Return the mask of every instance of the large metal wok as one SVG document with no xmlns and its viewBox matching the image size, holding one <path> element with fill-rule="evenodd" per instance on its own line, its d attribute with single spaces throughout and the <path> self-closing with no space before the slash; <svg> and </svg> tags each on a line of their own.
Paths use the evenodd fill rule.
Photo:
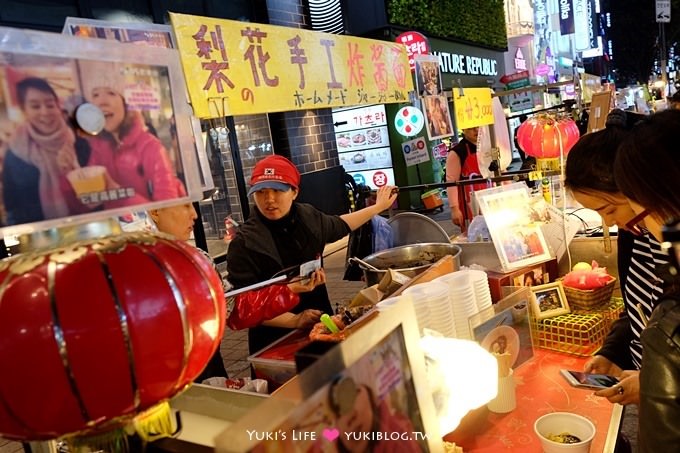
<svg viewBox="0 0 680 453">
<path fill-rule="evenodd" d="M 454 270 L 458 270 L 460 266 L 460 260 L 461 248 L 457 245 L 445 243 L 420 243 L 387 249 L 367 256 L 361 260 L 354 261 L 362 268 L 367 286 L 371 286 L 380 282 L 382 278 L 388 269 L 393 269 L 410 277 L 414 277 L 424 271 L 437 261 L 447 255 L 452 255 L 454 259 Z M 362 261 L 373 267 L 366 266 Z"/>
</svg>

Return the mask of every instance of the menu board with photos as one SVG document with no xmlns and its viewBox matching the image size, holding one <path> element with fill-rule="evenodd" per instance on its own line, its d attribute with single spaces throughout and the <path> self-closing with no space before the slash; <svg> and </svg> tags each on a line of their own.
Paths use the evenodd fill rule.
<svg viewBox="0 0 680 453">
<path fill-rule="evenodd" d="M 340 163 L 348 173 L 352 175 L 358 184 L 365 184 L 374 190 L 386 184 L 394 184 L 394 179 L 385 107 L 381 104 L 355 108 L 333 110 L 333 121 L 335 125 L 335 135 Z"/>
</svg>

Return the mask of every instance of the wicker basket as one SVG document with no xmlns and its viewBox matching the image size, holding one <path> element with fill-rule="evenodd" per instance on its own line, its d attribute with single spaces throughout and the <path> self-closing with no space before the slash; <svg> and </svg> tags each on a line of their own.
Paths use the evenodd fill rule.
<svg viewBox="0 0 680 453">
<path fill-rule="evenodd" d="M 564 291 L 571 309 L 585 310 L 593 308 L 600 308 L 609 304 L 616 284 L 617 279 L 611 276 L 611 280 L 607 284 L 600 288 L 592 290 L 584 290 L 568 287 L 563 285 Z"/>
</svg>

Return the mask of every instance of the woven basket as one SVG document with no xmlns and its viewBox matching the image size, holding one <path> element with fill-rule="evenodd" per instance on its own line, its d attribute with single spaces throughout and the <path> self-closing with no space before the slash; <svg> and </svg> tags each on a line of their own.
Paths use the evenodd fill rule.
<svg viewBox="0 0 680 453">
<path fill-rule="evenodd" d="M 569 287 L 562 285 L 569 304 L 570 308 L 575 309 L 582 309 L 599 308 L 609 304 L 614 290 L 617 278 L 611 276 L 611 280 L 604 286 L 593 290 L 583 290 Z"/>
</svg>

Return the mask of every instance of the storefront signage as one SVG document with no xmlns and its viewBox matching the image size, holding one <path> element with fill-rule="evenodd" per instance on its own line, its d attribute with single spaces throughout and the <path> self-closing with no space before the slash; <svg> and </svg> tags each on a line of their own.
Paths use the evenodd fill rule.
<svg viewBox="0 0 680 453">
<path fill-rule="evenodd" d="M 332 117 L 334 125 L 334 129 L 336 133 L 357 129 L 369 127 L 382 126 L 387 124 L 386 113 L 384 105 L 380 104 L 358 108 L 338 109 L 333 109 Z"/>
<path fill-rule="evenodd" d="M 441 52 L 433 51 L 432 54 L 439 56 L 440 68 L 443 73 L 474 75 L 480 75 L 493 77 L 498 75 L 497 66 L 497 60 L 493 58 L 489 58 L 460 54 L 454 54 L 446 52 Z"/>
<path fill-rule="evenodd" d="M 563 35 L 574 34 L 574 19 L 572 5 L 572 0 L 559 0 L 559 9 L 560 29 L 560 33 Z"/>
<path fill-rule="evenodd" d="M 489 88 L 468 88 L 463 90 L 454 89 L 453 94 L 455 113 L 456 125 L 458 129 L 465 129 L 489 124 L 493 124 L 494 120 L 492 108 L 491 91 Z M 460 91 L 464 91 L 462 97 Z"/>
<path fill-rule="evenodd" d="M 530 85 L 529 72 L 527 71 L 522 71 L 514 74 L 506 74 L 500 78 L 500 82 L 506 85 L 506 89 L 510 90 L 528 86 Z"/>
<path fill-rule="evenodd" d="M 427 38 L 419 32 L 409 31 L 410 32 L 405 32 L 397 36 L 395 40 L 398 43 L 404 44 L 406 46 L 410 70 L 413 72 L 415 69 L 414 55 L 427 54 L 431 51 L 429 45 Z"/>
<path fill-rule="evenodd" d="M 517 48 L 514 59 L 514 66 L 516 70 L 522 71 L 526 71 L 527 69 L 526 61 L 521 50 L 521 48 Z"/>
<path fill-rule="evenodd" d="M 508 98 L 511 112 L 517 112 L 526 110 L 533 109 L 534 106 L 532 94 L 529 92 L 512 93 Z"/>
<path fill-rule="evenodd" d="M 412 106 L 407 106 L 400 109 L 395 116 L 394 125 L 398 133 L 404 136 L 409 137 L 417 135 L 423 128 L 425 124 L 424 116 L 421 110 Z"/>
<path fill-rule="evenodd" d="M 598 37 L 599 33 L 598 18 L 598 13 L 599 7 L 594 4 L 600 0 L 587 0 L 587 7 L 588 29 L 588 33 L 589 45 L 591 49 L 598 47 Z"/>
<path fill-rule="evenodd" d="M 358 105 L 407 102 L 409 91 L 415 90 L 409 73 L 406 48 L 401 44 L 342 35 L 323 33 L 293 28 L 170 13 L 191 100 L 195 114 L 201 118 Z"/>
<path fill-rule="evenodd" d="M 349 172 L 357 184 L 365 185 L 374 190 L 376 190 L 385 185 L 395 185 L 394 171 L 390 168 L 385 169 L 353 172 Z"/>
<path fill-rule="evenodd" d="M 577 50 L 584 50 L 590 48 L 588 7 L 587 6 L 588 0 L 573 0 L 574 16 L 575 46 Z"/>
<path fill-rule="evenodd" d="M 426 142 L 424 138 L 420 137 L 416 139 L 408 141 L 402 143 L 402 150 L 404 157 L 406 166 L 412 166 L 420 163 L 427 162 L 430 160 L 429 154 L 426 146 Z"/>
</svg>

